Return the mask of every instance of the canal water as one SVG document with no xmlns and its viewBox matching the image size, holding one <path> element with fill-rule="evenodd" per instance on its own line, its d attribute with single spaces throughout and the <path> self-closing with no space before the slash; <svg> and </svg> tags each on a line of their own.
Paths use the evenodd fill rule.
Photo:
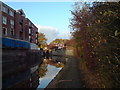
<svg viewBox="0 0 120 90">
<path fill-rule="evenodd" d="M 22 62 L 15 63 L 16 66 L 13 65 L 15 64 L 13 63 L 7 65 L 11 66 L 15 66 L 14 67 L 14 68 L 18 68 L 16 69 L 15 70 L 19 70 L 18 72 L 14 71 L 15 73 L 10 74 L 6 76 L 4 75 L 5 78 L 3 78 L 3 88 L 9 87 L 10 88 L 33 88 L 37 89 L 39 88 L 43 88 L 43 89 L 47 87 L 47 86 L 54 78 L 65 65 L 66 61 L 65 57 L 55 56 L 51 56 L 53 57 L 48 57 L 40 58 L 40 61 L 43 61 L 41 62 L 38 61 L 34 64 L 30 63 L 30 65 L 28 61 L 28 65 L 29 66 L 25 67 L 26 63 L 21 60 L 18 60 Z M 4 68 L 4 74 L 6 70 L 5 66 L 4 65 L 5 70 Z M 10 70 L 14 70 L 12 67 L 11 69 L 10 67 Z"/>
<path fill-rule="evenodd" d="M 47 86 L 54 78 L 64 66 L 66 62 L 65 59 L 65 57 L 53 56 L 54 57 L 45 58 L 44 57 L 43 62 L 39 67 L 39 76 L 40 76 L 39 80 L 39 84 L 37 88 L 46 88 Z"/>
</svg>

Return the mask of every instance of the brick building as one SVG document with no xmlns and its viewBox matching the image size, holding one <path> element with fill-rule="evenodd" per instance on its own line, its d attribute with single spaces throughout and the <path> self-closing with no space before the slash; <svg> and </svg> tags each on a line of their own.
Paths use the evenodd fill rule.
<svg viewBox="0 0 120 90">
<path fill-rule="evenodd" d="M 1 11 L 0 11 L 2 15 L 1 19 L 0 20 L 3 20 L 1 21 L 2 23 L 1 27 L 2 25 L 2 33 L 3 37 L 10 37 L 14 38 L 15 24 L 14 23 L 15 19 L 14 16 L 15 10 L 14 10 L 6 5 L 7 4 L 2 3 L 0 4 L 1 6 Z"/>
<path fill-rule="evenodd" d="M 27 17 L 25 21 L 26 21 L 25 31 L 26 29 L 25 38 L 26 40 L 32 43 L 36 43 L 37 45 L 38 41 L 38 29 Z"/>
<path fill-rule="evenodd" d="M 2 2 L 0 2 L 0 12 L 1 16 L 0 18 L 0 22 L 3 22 L 1 23 L 0 24 L 0 29 L 2 33 L 2 38 L 10 38 L 12 39 L 25 41 L 35 44 L 39 43 L 38 42 L 38 28 L 27 18 L 26 17 L 24 11 L 22 9 L 18 10 L 15 10 L 10 7 Z"/>
<path fill-rule="evenodd" d="M 22 9 L 18 10 L 16 10 L 15 13 L 14 17 L 15 15 L 14 19 L 15 17 L 15 19 L 14 23 L 15 21 L 15 37 L 16 39 L 25 40 L 25 15 Z"/>
</svg>

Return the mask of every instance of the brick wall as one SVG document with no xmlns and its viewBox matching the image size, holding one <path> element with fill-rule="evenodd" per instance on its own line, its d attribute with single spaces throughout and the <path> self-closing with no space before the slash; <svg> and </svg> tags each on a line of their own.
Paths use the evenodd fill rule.
<svg viewBox="0 0 120 90">
<path fill-rule="evenodd" d="M 10 7 L 7 5 L 3 3 L 1 3 L 1 7 L 2 5 L 1 10 L 0 12 L 3 14 L 1 15 L 7 17 L 7 24 L 3 24 L 0 26 L 7 28 L 7 35 L 3 35 L 3 37 L 7 37 L 23 40 L 28 41 L 32 43 L 37 44 L 37 43 L 36 39 L 37 41 L 37 35 L 36 35 L 38 31 L 38 28 L 27 18 L 26 17 L 24 11 L 22 9 L 18 10 L 15 10 Z M 14 28 L 13 26 L 14 31 L 14 35 L 11 34 L 11 29 L 10 20 L 13 20 L 14 22 Z M 2 7 L 8 8 L 7 9 L 7 13 L 2 11 Z M 10 11 L 14 12 L 14 16 L 10 16 L 9 13 L 10 15 Z M 32 30 L 31 35 L 29 33 L 29 29 L 31 29 Z M 31 41 L 29 40 L 29 36 L 31 36 Z M 2 18 L 0 18 L 1 23 L 2 22 Z M 28 24 L 31 23 L 30 25 Z M 2 32 L 2 29 L 1 30 Z"/>
</svg>

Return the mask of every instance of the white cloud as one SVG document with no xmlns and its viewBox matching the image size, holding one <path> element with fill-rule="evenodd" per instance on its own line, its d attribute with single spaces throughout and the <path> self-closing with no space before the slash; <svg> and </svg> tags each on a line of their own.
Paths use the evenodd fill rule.
<svg viewBox="0 0 120 90">
<path fill-rule="evenodd" d="M 70 35 L 69 31 L 62 32 L 61 33 L 59 29 L 54 27 L 49 26 L 45 26 L 35 25 L 38 27 L 38 31 L 45 34 L 45 35 L 48 40 L 47 42 L 49 43 L 54 40 L 58 38 L 59 39 L 69 39 Z"/>
<path fill-rule="evenodd" d="M 59 38 L 64 39 L 70 39 L 71 36 L 70 31 L 65 31 L 61 33 L 58 35 Z"/>
</svg>

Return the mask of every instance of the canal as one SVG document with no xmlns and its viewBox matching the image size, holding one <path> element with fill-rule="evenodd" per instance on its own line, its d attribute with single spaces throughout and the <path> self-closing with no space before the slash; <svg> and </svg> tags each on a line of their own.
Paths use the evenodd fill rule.
<svg viewBox="0 0 120 90">
<path fill-rule="evenodd" d="M 43 88 L 47 87 L 47 86 L 54 78 L 65 65 L 66 64 L 66 60 L 65 55 L 63 56 L 57 55 L 53 55 L 49 57 L 45 57 L 40 54 L 40 53 L 36 51 L 32 51 L 22 50 L 13 50 L 13 52 L 10 48 L 10 50 L 5 49 L 6 50 L 3 50 L 2 60 L 3 58 L 2 65 L 2 71 L 3 69 L 2 78 L 2 88 L 37 88 Z"/>
<path fill-rule="evenodd" d="M 53 56 L 54 57 L 45 58 L 44 57 L 43 62 L 39 67 L 39 73 L 40 77 L 39 80 L 39 84 L 37 88 L 45 88 L 54 78 L 64 66 L 66 62 L 66 61 L 65 57 Z"/>
<path fill-rule="evenodd" d="M 60 53 L 54 53 L 48 57 L 46 57 L 42 56 L 39 52 L 33 51 L 35 52 L 21 51 L 15 50 L 11 52 L 11 50 L 4 50 L 3 56 L 2 69 L 3 70 L 2 77 L 2 88 L 33 88 L 37 89 L 41 88 L 42 89 L 54 87 L 56 88 L 60 87 L 83 87 L 82 82 L 82 76 L 80 73 L 78 66 L 78 61 L 75 57 L 66 55 L 63 53 L 61 53 L 65 55 L 60 55 Z"/>
</svg>

